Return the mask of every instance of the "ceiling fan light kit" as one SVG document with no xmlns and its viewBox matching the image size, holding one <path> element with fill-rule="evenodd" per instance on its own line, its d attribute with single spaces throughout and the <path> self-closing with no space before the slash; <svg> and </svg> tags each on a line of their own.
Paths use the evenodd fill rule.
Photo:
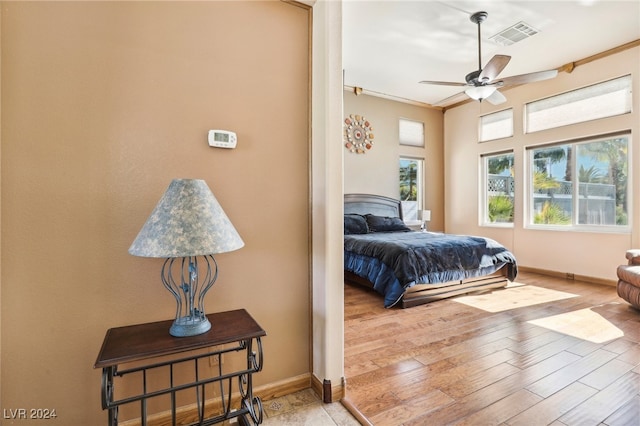
<svg viewBox="0 0 640 426">
<path fill-rule="evenodd" d="M 434 105 L 441 106 L 447 105 L 449 101 L 460 100 L 458 96 L 464 93 L 470 98 L 481 102 L 485 99 L 492 104 L 497 105 L 506 101 L 506 98 L 497 90 L 498 88 L 530 83 L 553 78 L 557 75 L 557 70 L 551 70 L 535 72 L 497 79 L 498 75 L 505 69 L 512 57 L 505 55 L 494 55 L 482 69 L 481 38 L 481 23 L 485 21 L 488 17 L 488 13 L 484 11 L 480 11 L 470 15 L 470 21 L 478 25 L 478 69 L 469 73 L 465 77 L 465 83 L 438 81 L 420 81 L 420 83 L 427 84 L 468 87 L 464 91 L 438 102 Z"/>
<path fill-rule="evenodd" d="M 479 101 L 489 98 L 497 89 L 495 86 L 476 86 L 465 89 L 465 93 L 472 99 Z"/>
</svg>

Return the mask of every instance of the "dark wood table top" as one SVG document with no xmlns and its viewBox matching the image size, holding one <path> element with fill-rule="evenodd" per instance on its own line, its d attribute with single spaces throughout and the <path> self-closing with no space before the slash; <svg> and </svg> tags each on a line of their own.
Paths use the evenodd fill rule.
<svg viewBox="0 0 640 426">
<path fill-rule="evenodd" d="M 174 320 L 169 320 L 108 329 L 102 347 L 93 368 L 102 368 L 153 357 L 167 355 L 240 341 L 264 336 L 267 334 L 244 309 L 230 311 L 208 314 L 207 316 L 212 326 L 208 332 L 196 336 L 180 337 L 171 336 L 168 332 Z"/>
</svg>

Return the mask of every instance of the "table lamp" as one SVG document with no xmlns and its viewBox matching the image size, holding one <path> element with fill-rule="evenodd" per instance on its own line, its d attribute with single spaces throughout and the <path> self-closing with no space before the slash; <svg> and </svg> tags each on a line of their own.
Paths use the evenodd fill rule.
<svg viewBox="0 0 640 426">
<path fill-rule="evenodd" d="M 194 179 L 174 179 L 145 223 L 129 249 L 129 253 L 135 256 L 158 258 L 166 258 L 161 271 L 162 282 L 166 289 L 175 297 L 177 305 L 175 320 L 169 330 L 171 335 L 176 337 L 195 336 L 206 332 L 212 327 L 204 312 L 204 297 L 216 280 L 218 273 L 218 267 L 213 254 L 228 252 L 244 247 L 244 243 L 204 180 Z"/>
<path fill-rule="evenodd" d="M 427 230 L 427 222 L 429 222 L 431 218 L 431 211 L 429 210 L 422 210 L 421 213 L 421 230 L 426 232 Z"/>
</svg>

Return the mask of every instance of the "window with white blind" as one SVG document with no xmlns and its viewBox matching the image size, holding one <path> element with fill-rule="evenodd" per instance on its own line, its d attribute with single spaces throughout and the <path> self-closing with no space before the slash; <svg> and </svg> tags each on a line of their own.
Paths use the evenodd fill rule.
<svg viewBox="0 0 640 426">
<path fill-rule="evenodd" d="M 402 145 L 406 145 L 420 147 L 425 147 L 424 132 L 424 123 L 401 118 L 399 121 L 399 143 Z"/>
<path fill-rule="evenodd" d="M 525 104 L 525 133 L 530 133 L 562 126 L 630 113 L 632 104 L 632 83 L 631 74 L 571 91 Z"/>
<path fill-rule="evenodd" d="M 513 108 L 508 109 L 488 114 L 481 116 L 479 122 L 479 141 L 482 142 L 509 137 L 513 137 Z"/>
</svg>

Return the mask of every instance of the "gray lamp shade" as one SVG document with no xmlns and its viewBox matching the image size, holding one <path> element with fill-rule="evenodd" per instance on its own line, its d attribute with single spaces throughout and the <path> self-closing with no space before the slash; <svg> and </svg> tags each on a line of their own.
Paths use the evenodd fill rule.
<svg viewBox="0 0 640 426">
<path fill-rule="evenodd" d="M 142 228 L 129 249 L 130 254 L 143 257 L 164 258 L 186 257 L 229 252 L 243 247 L 244 243 L 204 180 L 194 179 L 174 179 Z"/>
</svg>

